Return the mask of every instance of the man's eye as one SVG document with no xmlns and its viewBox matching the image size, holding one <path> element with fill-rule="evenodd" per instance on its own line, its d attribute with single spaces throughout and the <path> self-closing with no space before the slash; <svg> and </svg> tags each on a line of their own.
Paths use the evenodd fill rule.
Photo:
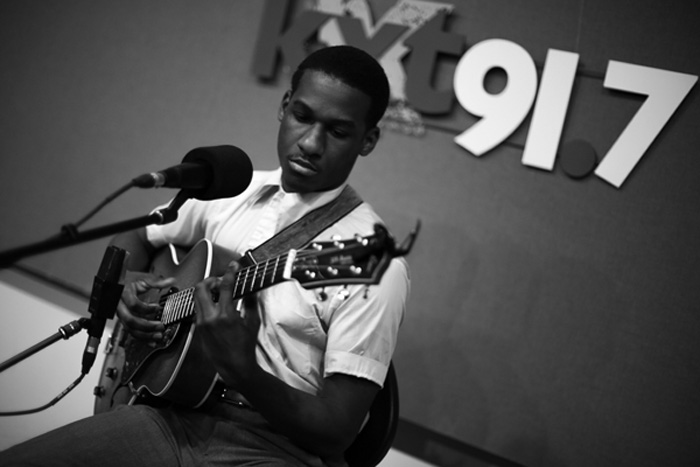
<svg viewBox="0 0 700 467">
<path fill-rule="evenodd" d="M 331 133 L 335 138 L 343 139 L 341 138 L 346 138 L 349 134 L 346 130 L 342 129 L 333 129 L 332 128 Z"/>
<path fill-rule="evenodd" d="M 297 112 L 296 111 L 293 115 L 295 119 L 296 120 L 303 123 L 307 123 L 311 121 L 311 116 L 305 113 Z"/>
</svg>

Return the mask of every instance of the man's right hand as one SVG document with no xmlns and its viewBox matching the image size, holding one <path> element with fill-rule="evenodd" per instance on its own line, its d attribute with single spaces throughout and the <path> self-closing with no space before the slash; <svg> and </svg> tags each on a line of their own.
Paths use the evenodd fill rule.
<svg viewBox="0 0 700 467">
<path fill-rule="evenodd" d="M 117 315 L 128 332 L 136 338 L 155 344 L 162 342 L 165 328 L 161 321 L 155 318 L 162 308 L 157 302 L 151 303 L 142 300 L 141 296 L 152 289 L 160 289 L 172 286 L 175 282 L 174 278 L 166 278 L 158 277 L 152 274 L 139 272 L 128 272 L 126 276 L 126 282 L 120 302 L 117 308 Z"/>
</svg>

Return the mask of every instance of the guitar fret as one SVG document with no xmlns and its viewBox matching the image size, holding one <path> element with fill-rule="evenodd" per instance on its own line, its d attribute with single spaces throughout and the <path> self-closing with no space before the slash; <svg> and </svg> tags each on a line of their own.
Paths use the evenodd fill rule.
<svg viewBox="0 0 700 467">
<path fill-rule="evenodd" d="M 170 318 L 171 322 L 173 322 L 177 321 L 177 316 L 179 305 L 181 295 L 178 291 L 173 297 L 172 312 L 171 310 Z"/>
<path fill-rule="evenodd" d="M 165 324 L 170 324 L 173 320 L 173 314 L 175 307 L 175 301 L 173 296 L 171 295 L 166 302 L 166 308 L 164 311 L 164 316 L 165 314 L 164 320 L 163 320 Z"/>
<path fill-rule="evenodd" d="M 176 293 L 172 298 L 172 304 L 169 316 L 170 322 L 171 323 L 176 321 L 177 317 L 177 313 L 179 298 L 179 293 Z"/>
<path fill-rule="evenodd" d="M 182 319 L 183 315 L 183 308 L 186 303 L 185 299 L 186 295 L 186 290 L 185 293 L 183 293 L 179 294 L 177 307 L 176 320 L 178 321 Z"/>
<path fill-rule="evenodd" d="M 184 299 L 183 296 L 185 294 L 179 293 L 178 294 L 177 305 L 176 307 L 175 320 L 178 321 L 182 318 L 182 308 Z"/>
<path fill-rule="evenodd" d="M 246 285 L 249 273 L 251 268 L 250 267 L 245 269 L 245 275 L 242 286 L 242 293 L 244 293 L 246 288 Z"/>
<path fill-rule="evenodd" d="M 252 279 L 251 280 L 249 293 L 254 291 L 254 285 L 255 279 L 258 273 L 259 263 L 256 263 L 255 268 Z"/>
<path fill-rule="evenodd" d="M 265 261 L 265 266 L 263 270 L 263 274 L 261 274 L 260 280 L 259 289 L 262 289 L 264 286 L 265 274 L 264 270 L 265 272 L 267 269 L 267 265 L 269 264 L 269 260 L 267 261 Z"/>
<path fill-rule="evenodd" d="M 167 324 L 169 320 L 169 316 L 171 305 L 169 298 L 167 298 L 165 303 L 163 309 L 161 320 L 164 324 Z"/>
<path fill-rule="evenodd" d="M 181 317 L 183 318 L 188 317 L 192 315 L 192 306 L 193 302 L 192 297 L 192 293 L 189 289 L 187 295 L 186 293 L 186 298 L 184 299 L 185 303 L 185 305 L 182 310 Z"/>
<path fill-rule="evenodd" d="M 280 260 L 280 256 L 279 255 L 276 259 L 275 264 L 273 268 L 272 276 L 271 279 L 271 283 L 273 283 L 276 281 L 277 273 L 279 265 Z"/>
<path fill-rule="evenodd" d="M 240 275 L 241 275 L 240 272 L 236 274 L 235 283 L 234 281 L 233 295 L 234 299 L 238 297 L 238 290 Z"/>
<path fill-rule="evenodd" d="M 171 323 L 175 321 L 175 315 L 177 308 L 177 302 L 178 298 L 177 294 L 175 294 L 170 296 L 169 300 L 170 304 L 168 315 L 168 323 Z"/>
<path fill-rule="evenodd" d="M 183 311 L 183 317 L 188 317 L 193 315 L 194 313 L 194 301 L 193 296 L 194 290 L 193 288 L 189 288 L 186 295 L 186 307 Z"/>
<path fill-rule="evenodd" d="M 180 305 L 181 295 L 180 293 L 176 293 L 174 297 L 173 306 L 172 311 L 170 317 L 171 318 L 171 322 L 173 322 L 177 321 L 178 310 Z"/>
</svg>

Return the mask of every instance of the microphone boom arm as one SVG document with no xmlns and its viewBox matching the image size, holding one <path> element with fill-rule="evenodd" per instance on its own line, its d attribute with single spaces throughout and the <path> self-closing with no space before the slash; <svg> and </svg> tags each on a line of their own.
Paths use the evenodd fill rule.
<svg viewBox="0 0 700 467">
<path fill-rule="evenodd" d="M 167 207 L 154 211 L 147 215 L 98 227 L 81 232 L 74 228 L 63 229 L 62 233 L 46 240 L 0 252 L 0 269 L 7 268 L 22 258 L 56 250 L 93 240 L 110 236 L 149 225 L 171 223 L 177 219 L 179 209 L 191 196 L 187 190 L 181 190 Z"/>
</svg>

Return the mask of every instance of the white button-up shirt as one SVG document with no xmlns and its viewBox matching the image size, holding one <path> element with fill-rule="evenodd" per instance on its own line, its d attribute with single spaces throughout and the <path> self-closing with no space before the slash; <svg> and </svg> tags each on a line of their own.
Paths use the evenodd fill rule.
<svg viewBox="0 0 700 467">
<path fill-rule="evenodd" d="M 292 386 L 310 393 L 316 393 L 322 385 L 323 378 L 334 373 L 341 373 L 368 379 L 382 385 L 396 344 L 398 329 L 404 314 L 409 288 L 408 266 L 402 258 L 394 258 L 378 285 L 362 285 L 336 286 L 307 290 L 295 281 L 286 281 L 260 291 L 258 299 L 261 315 L 261 326 L 258 337 L 257 360 L 263 368 Z M 345 186 L 326 192 L 304 194 L 284 192 L 281 186 L 281 169 L 274 171 L 256 171 L 250 185 L 244 193 L 233 198 L 209 201 L 189 200 L 180 208 L 178 219 L 171 224 L 147 227 L 148 239 L 156 248 L 170 243 L 181 246 L 191 246 L 204 237 L 217 245 L 241 255 L 262 243 L 309 212 L 336 198 Z M 375 223 L 381 223 L 381 219 L 367 203 L 363 203 L 320 235 L 317 240 L 328 240 L 332 237 L 344 239 L 373 234 Z"/>
</svg>

